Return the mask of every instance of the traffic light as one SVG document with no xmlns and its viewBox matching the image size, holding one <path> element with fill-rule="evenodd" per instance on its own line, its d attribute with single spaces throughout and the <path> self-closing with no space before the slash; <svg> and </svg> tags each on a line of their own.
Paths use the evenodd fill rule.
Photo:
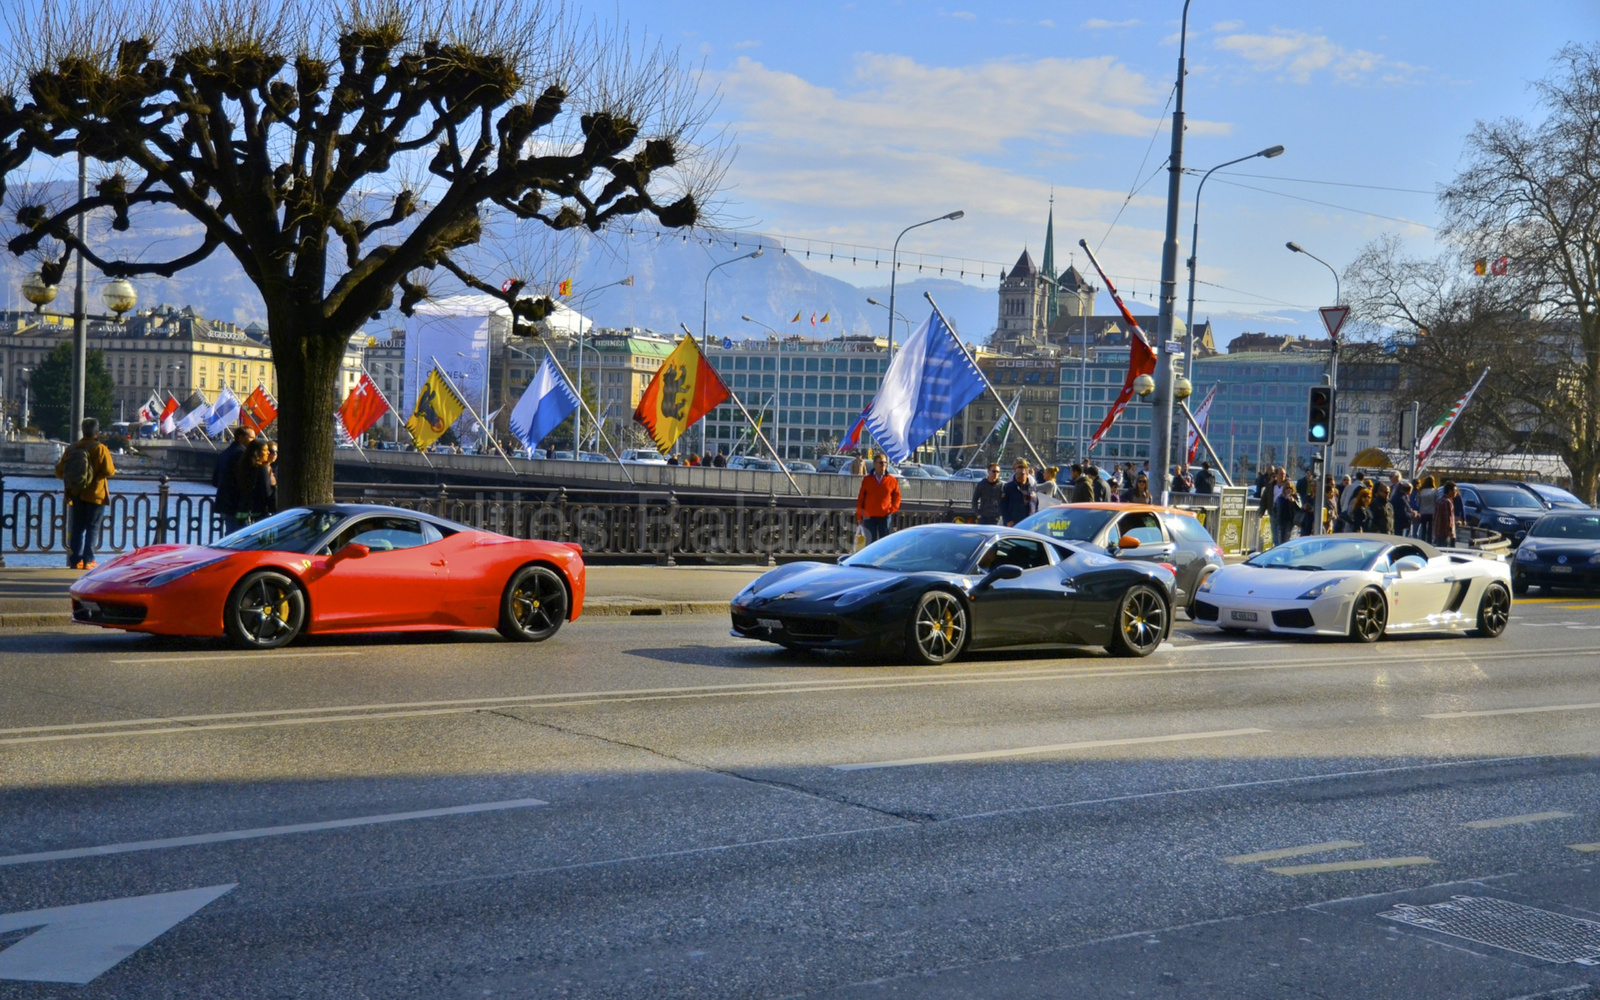
<svg viewBox="0 0 1600 1000">
<path fill-rule="evenodd" d="M 1331 440 L 1334 412 L 1334 390 L 1328 386 L 1314 386 L 1309 389 L 1307 433 L 1307 441 L 1314 444 L 1326 444 Z"/>
</svg>

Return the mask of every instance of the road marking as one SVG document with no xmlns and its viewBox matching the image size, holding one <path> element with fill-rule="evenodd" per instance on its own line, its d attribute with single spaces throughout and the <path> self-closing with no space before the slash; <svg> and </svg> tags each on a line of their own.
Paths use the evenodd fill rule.
<svg viewBox="0 0 1600 1000">
<path fill-rule="evenodd" d="M 0 915 L 0 933 L 38 928 L 0 953 L 0 980 L 87 984 L 182 921 L 236 887 L 236 883 Z"/>
<path fill-rule="evenodd" d="M 399 813 L 381 814 L 326 821 L 220 832 L 0 857 L 0 867 L 201 845 L 410 821 L 431 818 L 528 808 L 547 805 L 543 800 L 526 798 L 472 804 Z"/>
<path fill-rule="evenodd" d="M 1267 868 L 1267 871 L 1288 876 L 1294 876 L 1335 872 L 1437 864 L 1437 860 L 1424 856 L 1366 859 L 1350 861 Z"/>
<path fill-rule="evenodd" d="M 1435 720 L 1446 719 L 1541 713 L 1549 712 L 1580 711 L 1600 709 L 1600 703 L 1581 703 L 1577 704 L 1554 705 L 1527 707 L 1425 714 L 1421 717 Z"/>
<path fill-rule="evenodd" d="M 1226 863 L 1238 865 L 1275 860 L 1360 847 L 1365 846 L 1359 842 L 1341 840 L 1301 846 L 1285 848 L 1222 858 Z"/>
<path fill-rule="evenodd" d="M 832 770 L 849 771 L 898 767 L 940 763 L 1028 756 L 1074 750 L 1119 746 L 1162 743 L 1266 734 L 1269 730 L 1254 728 L 1129 738 L 1086 741 L 988 751 L 981 751 L 872 762 L 833 765 Z"/>
<path fill-rule="evenodd" d="M 269 661 L 284 658 L 327 657 L 345 657 L 362 655 L 362 650 L 330 650 L 326 651 L 298 651 L 265 653 L 259 652 L 242 652 L 197 656 L 179 656 L 121 659 L 113 659 L 108 662 L 114 665 L 202 662 L 225 660 L 236 660 Z"/>
<path fill-rule="evenodd" d="M 1600 852 L 1600 843 L 1588 843 L 1584 844 L 1575 844 L 1567 845 L 1569 849 L 1586 853 L 1591 853 Z"/>
<path fill-rule="evenodd" d="M 1461 825 L 1472 829 L 1489 829 L 1528 824 L 1549 820 L 1565 818 L 1571 818 L 1574 814 L 1558 811 L 1484 819 L 1466 822 Z"/>
</svg>

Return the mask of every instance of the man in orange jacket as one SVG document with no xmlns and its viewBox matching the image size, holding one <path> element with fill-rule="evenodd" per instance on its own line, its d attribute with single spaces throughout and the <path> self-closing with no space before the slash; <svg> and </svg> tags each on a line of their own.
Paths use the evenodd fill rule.
<svg viewBox="0 0 1600 1000">
<path fill-rule="evenodd" d="M 901 507 L 901 493 L 896 477 L 888 473 L 886 457 L 881 453 L 875 456 L 872 471 L 863 478 L 858 494 L 856 514 L 869 545 L 890 533 L 892 516 Z"/>
</svg>

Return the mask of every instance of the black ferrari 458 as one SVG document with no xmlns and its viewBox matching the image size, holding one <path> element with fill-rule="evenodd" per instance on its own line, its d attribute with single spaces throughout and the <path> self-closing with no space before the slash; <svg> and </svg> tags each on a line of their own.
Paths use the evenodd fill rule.
<svg viewBox="0 0 1600 1000">
<path fill-rule="evenodd" d="M 945 663 L 969 650 L 1066 645 L 1103 646 L 1115 655 L 1142 657 L 1154 651 L 1169 633 L 1175 577 L 1169 566 L 1113 559 L 1093 548 L 1027 531 L 989 526 L 938 524 L 912 528 L 890 535 L 835 563 L 801 562 L 778 567 L 750 583 L 731 602 L 733 635 L 800 649 L 833 649 L 907 658 L 923 665 Z"/>
</svg>

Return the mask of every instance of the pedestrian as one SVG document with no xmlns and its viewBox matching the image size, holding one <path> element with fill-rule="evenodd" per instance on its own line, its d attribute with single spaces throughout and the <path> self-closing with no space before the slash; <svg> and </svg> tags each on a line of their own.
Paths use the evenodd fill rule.
<svg viewBox="0 0 1600 1000">
<path fill-rule="evenodd" d="M 1394 515 L 1394 509 L 1391 499 L 1391 488 L 1389 482 L 1379 481 L 1373 484 L 1367 531 L 1377 534 L 1393 535 L 1397 533 Z"/>
<path fill-rule="evenodd" d="M 1106 481 L 1101 477 L 1099 467 L 1093 464 L 1087 464 L 1085 468 L 1085 477 L 1090 485 L 1092 494 L 1095 502 L 1109 502 L 1111 498 L 1110 488 Z"/>
<path fill-rule="evenodd" d="M 1322 513 L 1324 533 L 1332 533 L 1343 529 L 1342 516 L 1338 514 L 1339 492 L 1337 484 L 1328 484 L 1324 498 L 1324 505 Z"/>
<path fill-rule="evenodd" d="M 1004 487 L 1000 515 L 1002 523 L 1007 526 L 1012 526 L 1037 511 L 1037 496 L 1029 474 L 1028 463 L 1019 458 L 1014 464 L 1014 476 Z"/>
<path fill-rule="evenodd" d="M 1370 511 L 1373 495 L 1370 489 L 1363 487 L 1357 491 L 1351 502 L 1350 510 L 1345 514 L 1347 531 L 1354 533 L 1361 533 L 1369 530 L 1370 520 Z"/>
<path fill-rule="evenodd" d="M 1036 487 L 1037 493 L 1041 496 L 1047 496 L 1055 501 L 1060 502 L 1060 489 L 1057 479 L 1059 472 L 1059 467 L 1053 466 L 1048 466 L 1040 470 Z"/>
<path fill-rule="evenodd" d="M 1365 473 L 1358 471 L 1352 480 L 1343 486 L 1341 493 L 1341 510 L 1348 512 L 1353 503 L 1356 494 L 1362 489 L 1370 489 Z"/>
<path fill-rule="evenodd" d="M 1293 528 L 1304 518 L 1305 510 L 1300 504 L 1297 492 L 1292 484 L 1285 484 L 1284 489 L 1278 494 L 1273 506 L 1272 521 L 1274 544 L 1281 545 L 1292 537 Z"/>
<path fill-rule="evenodd" d="M 727 454 L 725 449 L 719 451 L 713 459 L 712 465 L 716 468 L 725 468 L 727 464 Z"/>
<path fill-rule="evenodd" d="M 1149 491 L 1148 477 L 1141 472 L 1135 478 L 1134 485 L 1120 496 L 1123 503 L 1145 504 L 1153 504 L 1154 501 Z"/>
<path fill-rule="evenodd" d="M 1400 535 L 1409 536 L 1414 534 L 1417 520 L 1411 504 L 1414 494 L 1412 483 L 1402 480 L 1391 498 L 1393 533 Z"/>
<path fill-rule="evenodd" d="M 892 529 L 892 517 L 901 507 L 901 493 L 897 478 L 888 472 L 886 455 L 879 453 L 873 458 L 873 470 L 863 477 L 858 493 L 856 515 L 868 544 L 885 537 Z"/>
<path fill-rule="evenodd" d="M 1460 494 L 1454 480 L 1446 480 L 1439 489 L 1435 498 L 1432 522 L 1432 544 L 1442 547 L 1451 547 L 1456 545 L 1456 536 L 1460 523 L 1455 501 Z"/>
<path fill-rule="evenodd" d="M 250 447 L 257 435 L 255 428 L 240 426 L 235 428 L 232 441 L 218 456 L 213 469 L 212 484 L 216 491 L 213 500 L 213 512 L 220 521 L 224 535 L 235 527 L 235 515 L 238 509 L 235 481 L 235 465 Z"/>
<path fill-rule="evenodd" d="M 1203 461 L 1194 479 L 1194 489 L 1196 493 L 1209 495 L 1215 493 L 1216 479 L 1208 461 Z"/>
<path fill-rule="evenodd" d="M 1416 499 L 1418 534 L 1423 540 L 1432 543 L 1434 539 L 1433 531 L 1434 517 L 1438 492 L 1435 476 L 1426 475 L 1420 481 Z"/>
<path fill-rule="evenodd" d="M 1095 498 L 1093 489 L 1084 473 L 1084 466 L 1074 463 L 1070 468 L 1072 479 L 1071 503 L 1093 503 Z"/>
<path fill-rule="evenodd" d="M 101 512 L 109 500 L 107 482 L 116 472 L 109 449 L 98 440 L 99 422 L 93 417 L 82 420 L 80 439 L 66 450 L 55 465 L 55 476 L 63 481 L 67 508 L 67 568 L 72 569 L 93 569 L 98 565 L 93 555 Z"/>
<path fill-rule="evenodd" d="M 998 462 L 989 462 L 986 477 L 975 484 L 972 502 L 973 514 L 978 524 L 995 525 L 1000 523 L 1001 507 L 1004 491 L 1004 485 L 1000 480 L 1000 466 Z"/>
<path fill-rule="evenodd" d="M 1189 476 L 1186 469 L 1181 466 L 1173 465 L 1170 483 L 1170 491 L 1174 493 L 1194 493 L 1194 482 Z"/>
<path fill-rule="evenodd" d="M 849 467 L 852 475 L 863 476 L 867 474 L 867 467 L 861 453 L 857 452 L 854 456 Z"/>
<path fill-rule="evenodd" d="M 237 527 L 243 528 L 272 513 L 276 505 L 276 484 L 270 461 L 270 448 L 268 442 L 255 440 L 233 465 L 234 489 L 237 502 L 234 518 Z"/>
</svg>

